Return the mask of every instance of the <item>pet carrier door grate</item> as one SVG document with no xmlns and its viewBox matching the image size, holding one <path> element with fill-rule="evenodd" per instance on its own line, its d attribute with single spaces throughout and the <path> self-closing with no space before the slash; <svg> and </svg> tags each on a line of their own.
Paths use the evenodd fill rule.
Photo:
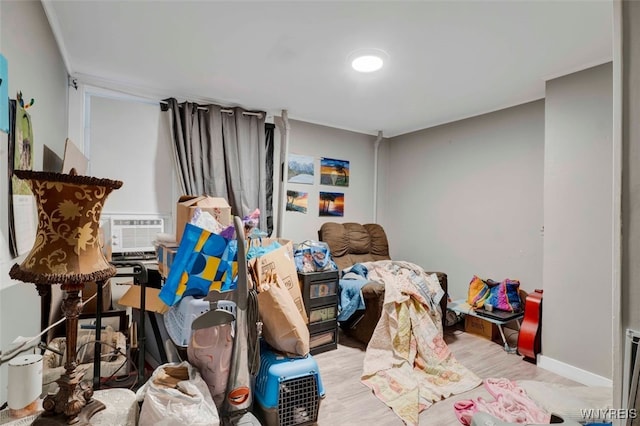
<svg viewBox="0 0 640 426">
<path fill-rule="evenodd" d="M 279 399 L 280 403 L 278 407 L 279 426 L 301 425 L 313 423 L 317 420 L 319 401 L 319 396 L 317 390 L 317 382 L 315 376 L 307 376 L 281 382 L 279 388 Z"/>
</svg>

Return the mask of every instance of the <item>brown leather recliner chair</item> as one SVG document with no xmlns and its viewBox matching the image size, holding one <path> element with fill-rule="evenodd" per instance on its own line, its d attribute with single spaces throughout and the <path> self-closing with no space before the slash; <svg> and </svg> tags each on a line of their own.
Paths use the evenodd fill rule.
<svg viewBox="0 0 640 426">
<path fill-rule="evenodd" d="M 382 260 L 390 260 L 388 241 L 384 229 L 378 224 L 340 223 L 329 222 L 324 224 L 318 232 L 319 240 L 328 243 L 333 260 L 334 260 L 340 271 L 357 263 Z M 363 343 L 367 344 L 371 338 L 382 312 L 384 300 L 384 285 L 376 282 L 371 282 L 362 287 L 362 293 L 365 300 L 365 310 L 356 312 L 347 322 L 341 324 L 346 334 Z M 440 302 L 442 311 L 443 327 L 446 312 L 447 300 L 447 275 L 442 272 L 435 272 L 445 293 Z"/>
</svg>

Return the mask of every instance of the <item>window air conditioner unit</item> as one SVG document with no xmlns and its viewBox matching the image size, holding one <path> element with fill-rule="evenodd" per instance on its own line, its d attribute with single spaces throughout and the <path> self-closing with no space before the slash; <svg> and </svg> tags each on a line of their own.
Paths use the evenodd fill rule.
<svg viewBox="0 0 640 426">
<path fill-rule="evenodd" d="M 154 241 L 156 240 L 157 235 L 164 232 L 164 219 L 155 217 L 137 217 L 112 217 L 110 220 L 111 244 L 113 253 L 127 253 L 150 252 L 155 251 Z"/>
</svg>

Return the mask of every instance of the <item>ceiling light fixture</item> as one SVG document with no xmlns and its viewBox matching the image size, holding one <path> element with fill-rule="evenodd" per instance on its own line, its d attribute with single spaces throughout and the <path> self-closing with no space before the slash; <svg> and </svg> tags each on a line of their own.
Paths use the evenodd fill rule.
<svg viewBox="0 0 640 426">
<path fill-rule="evenodd" d="M 351 64 L 355 71 L 366 73 L 376 71 L 381 69 L 384 63 L 383 59 L 378 56 L 372 55 L 363 55 L 365 56 L 360 56 L 354 59 Z"/>
<path fill-rule="evenodd" d="M 358 72 L 369 73 L 380 70 L 383 66 L 388 55 L 384 51 L 377 49 L 362 49 L 351 53 L 349 56 L 349 61 L 352 68 Z"/>
</svg>

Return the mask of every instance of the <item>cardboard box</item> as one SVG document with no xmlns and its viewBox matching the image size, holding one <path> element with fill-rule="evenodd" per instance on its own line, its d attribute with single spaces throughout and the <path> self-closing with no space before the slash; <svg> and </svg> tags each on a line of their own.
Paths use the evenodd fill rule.
<svg viewBox="0 0 640 426">
<path fill-rule="evenodd" d="M 180 197 L 177 204 L 176 213 L 176 241 L 180 242 L 185 226 L 190 220 L 198 207 L 203 211 L 210 213 L 218 222 L 224 226 L 228 226 L 232 224 L 231 209 L 227 201 L 223 198 L 217 198 L 206 196 L 200 196 L 186 195 Z"/>
<path fill-rule="evenodd" d="M 83 304 L 82 313 L 88 313 L 95 314 L 97 311 L 97 297 L 92 299 L 87 302 L 87 300 L 97 293 L 97 286 L 96 282 L 86 282 L 83 288 L 81 297 Z M 111 280 L 107 280 L 103 285 L 102 292 L 102 306 L 101 313 L 109 310 L 111 306 L 112 291 L 111 290 Z"/>
<path fill-rule="evenodd" d="M 494 324 L 481 318 L 465 315 L 465 332 L 477 335 L 493 341 L 501 341 L 500 333 L 498 329 L 497 325 Z"/>
<path fill-rule="evenodd" d="M 166 313 L 170 308 L 162 302 L 159 296 L 160 289 L 145 287 L 145 310 L 162 314 Z M 140 302 L 141 290 L 141 286 L 132 284 L 125 294 L 119 299 L 118 303 L 121 305 L 131 307 L 139 310 L 141 306 Z"/>
<path fill-rule="evenodd" d="M 296 267 L 293 256 L 293 245 L 290 240 L 264 238 L 260 241 L 262 246 L 267 246 L 277 241 L 283 246 L 268 253 L 252 259 L 248 262 L 254 282 L 259 283 L 266 281 L 266 276 L 271 274 L 275 271 L 282 280 L 292 297 L 306 325 L 308 323 L 308 319 L 303 300 Z"/>
<path fill-rule="evenodd" d="M 161 243 L 156 246 L 158 266 L 158 270 L 163 278 L 167 278 L 169 274 L 170 269 L 174 259 L 177 253 L 178 247 L 178 243 Z"/>
</svg>

